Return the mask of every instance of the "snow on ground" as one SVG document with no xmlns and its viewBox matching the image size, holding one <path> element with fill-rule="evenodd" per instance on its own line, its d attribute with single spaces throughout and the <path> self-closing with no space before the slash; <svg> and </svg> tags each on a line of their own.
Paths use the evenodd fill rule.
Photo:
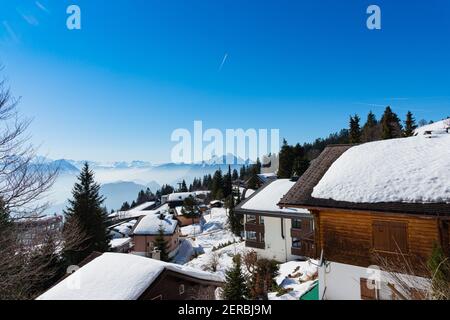
<svg viewBox="0 0 450 320">
<path fill-rule="evenodd" d="M 202 280 L 221 281 L 221 277 L 210 273 L 187 267 L 129 254 L 111 253 L 104 253 L 99 257 L 90 262 L 37 298 L 39 300 L 134 300 L 140 297 L 142 294 L 159 275 L 165 269 L 191 276 Z"/>
<path fill-rule="evenodd" d="M 268 293 L 269 300 L 299 300 L 308 290 L 312 288 L 316 280 L 314 280 L 317 275 L 318 269 L 316 265 L 318 261 L 312 260 L 306 261 L 291 261 L 278 265 L 280 266 L 279 273 L 275 280 L 278 285 L 289 291 L 279 297 L 277 292 Z"/>
<path fill-rule="evenodd" d="M 235 236 L 227 227 L 227 210 L 224 208 L 212 208 L 209 213 L 205 213 L 200 224 L 196 224 L 187 226 L 181 228 L 181 234 L 187 237 L 185 241 L 189 241 L 190 245 L 192 249 L 191 254 L 194 255 L 200 255 L 211 252 L 213 250 L 221 246 L 240 241 L 240 238 Z M 186 251 L 180 249 L 180 251 L 174 259 L 174 262 L 179 263 L 184 263 L 190 260 L 186 256 Z M 183 243 L 182 245 L 188 246 Z"/>
<path fill-rule="evenodd" d="M 182 243 L 180 243 L 178 251 L 172 262 L 178 264 L 182 265 L 185 264 L 190 261 L 195 252 L 194 247 L 193 241 L 190 239 L 183 239 L 179 241 Z"/>
<path fill-rule="evenodd" d="M 214 251 L 210 251 L 201 255 L 187 263 L 186 265 L 195 269 L 200 270 L 208 271 L 220 277 L 224 282 L 225 278 L 225 272 L 232 267 L 233 263 L 233 256 L 237 254 L 244 254 L 248 249 L 245 248 L 245 242 L 238 242 Z M 218 260 L 216 271 L 211 270 L 213 258 Z"/>
<path fill-rule="evenodd" d="M 422 135 L 412 137 L 371 142 L 353 147 L 348 150 L 335 161 L 313 190 L 312 197 L 360 203 L 393 202 L 424 203 L 436 203 L 443 202 L 450 203 L 450 134 L 443 133 L 429 137 Z"/>
</svg>

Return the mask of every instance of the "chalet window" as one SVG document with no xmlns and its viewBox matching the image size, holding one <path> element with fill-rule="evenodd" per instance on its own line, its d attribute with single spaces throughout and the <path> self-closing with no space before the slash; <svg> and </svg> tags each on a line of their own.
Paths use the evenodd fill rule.
<svg viewBox="0 0 450 320">
<path fill-rule="evenodd" d="M 185 293 L 185 288 L 184 284 L 181 284 L 179 287 L 179 294 L 182 295 Z"/>
<path fill-rule="evenodd" d="M 297 229 L 302 229 L 302 220 L 298 219 L 292 219 L 292 228 Z"/>
<path fill-rule="evenodd" d="M 295 248 L 301 248 L 302 244 L 301 246 L 301 239 L 297 238 L 293 237 L 295 238 L 292 238 L 292 247 Z"/>
<path fill-rule="evenodd" d="M 247 223 L 256 223 L 257 220 L 256 217 L 257 219 L 256 215 L 249 215 L 245 216 L 247 217 Z"/>
<path fill-rule="evenodd" d="M 376 250 L 390 252 L 396 252 L 407 253 L 408 249 L 407 224 L 402 222 L 380 221 L 375 221 L 373 224 L 373 248 Z"/>
<path fill-rule="evenodd" d="M 256 241 L 258 240 L 257 237 L 257 233 L 253 231 L 246 231 L 246 240 Z"/>
<path fill-rule="evenodd" d="M 259 217 L 259 222 L 260 224 L 264 224 L 264 217 L 262 216 Z"/>
</svg>

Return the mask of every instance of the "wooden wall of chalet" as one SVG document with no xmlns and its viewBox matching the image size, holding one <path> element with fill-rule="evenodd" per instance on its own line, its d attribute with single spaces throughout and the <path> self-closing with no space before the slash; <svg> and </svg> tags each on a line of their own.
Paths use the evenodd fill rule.
<svg viewBox="0 0 450 320">
<path fill-rule="evenodd" d="M 419 259 L 424 261 L 430 256 L 434 243 L 439 243 L 439 231 L 438 220 L 431 218 L 410 216 L 404 215 L 390 215 L 382 213 L 362 213 L 331 211 L 316 211 L 315 214 L 317 228 L 316 229 L 317 249 L 316 253 L 319 257 L 322 247 L 326 260 L 366 267 L 373 264 L 377 264 L 375 252 L 386 257 L 398 258 L 399 255 L 374 250 L 373 228 L 378 222 L 388 221 L 400 223 L 406 223 L 408 254 L 412 261 Z"/>
<path fill-rule="evenodd" d="M 164 270 L 153 283 L 141 296 L 139 300 L 215 300 L 215 291 L 218 285 L 212 282 L 204 281 L 200 280 L 168 270 Z"/>
</svg>

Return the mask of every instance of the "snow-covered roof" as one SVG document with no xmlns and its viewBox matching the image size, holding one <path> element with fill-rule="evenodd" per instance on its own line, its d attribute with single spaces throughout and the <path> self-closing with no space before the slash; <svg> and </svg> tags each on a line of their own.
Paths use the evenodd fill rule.
<svg viewBox="0 0 450 320">
<path fill-rule="evenodd" d="M 250 197 L 246 199 L 240 209 L 262 211 L 292 213 L 309 213 L 309 211 L 305 209 L 289 208 L 281 208 L 277 205 L 283 196 L 294 186 L 295 182 L 288 179 L 278 179 L 270 183 L 254 194 Z"/>
<path fill-rule="evenodd" d="M 125 237 L 127 238 L 116 238 L 111 240 L 110 243 L 111 248 L 115 248 L 120 247 L 126 244 L 131 242 L 131 238 Z"/>
<path fill-rule="evenodd" d="M 205 195 L 209 193 L 209 191 L 196 191 L 194 192 L 183 192 L 173 193 L 168 195 L 167 200 L 169 202 L 178 201 L 182 201 L 191 196 L 194 197 L 196 197 L 200 195 Z"/>
<path fill-rule="evenodd" d="M 444 120 L 438 121 L 434 123 L 430 124 L 418 128 L 413 132 L 417 135 L 423 135 L 425 132 L 430 131 L 433 133 L 443 133 L 448 128 L 450 128 L 450 119 L 446 119 Z"/>
<path fill-rule="evenodd" d="M 133 231 L 133 235 L 154 235 L 158 234 L 161 227 L 161 225 L 164 230 L 164 234 L 168 235 L 172 235 L 175 231 L 178 223 L 178 221 L 172 217 L 173 216 L 167 212 L 169 211 L 160 211 L 153 214 L 148 214 L 142 217 L 135 227 Z"/>
<path fill-rule="evenodd" d="M 131 209 L 127 211 L 118 211 L 113 213 L 109 215 L 109 217 L 114 218 L 121 218 L 119 219 L 126 218 L 130 218 L 137 217 L 148 214 L 148 213 L 153 210 L 144 210 L 154 205 L 157 202 L 151 201 L 150 202 L 146 202 Z"/>
<path fill-rule="evenodd" d="M 223 280 L 219 277 L 210 273 L 179 265 L 177 265 L 130 254 L 112 253 L 105 253 L 84 266 L 37 298 L 37 300 L 137 300 L 144 292 L 163 271 L 164 269 L 169 270 L 202 280 L 218 282 Z"/>
<path fill-rule="evenodd" d="M 311 196 L 318 198 L 359 203 L 397 202 L 412 203 L 450 203 L 450 134 L 442 133 L 429 138 L 423 135 L 405 138 L 377 141 L 355 146 L 344 152 L 330 167 L 320 181 L 314 188 Z"/>
</svg>

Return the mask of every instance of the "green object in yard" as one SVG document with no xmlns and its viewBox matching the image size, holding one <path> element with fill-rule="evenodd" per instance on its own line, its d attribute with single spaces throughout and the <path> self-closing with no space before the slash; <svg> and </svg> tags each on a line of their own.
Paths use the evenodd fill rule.
<svg viewBox="0 0 450 320">
<path fill-rule="evenodd" d="M 300 297 L 300 300 L 319 300 L 319 290 L 318 281 L 316 281 L 311 289 L 304 294 L 304 295 Z"/>
</svg>

